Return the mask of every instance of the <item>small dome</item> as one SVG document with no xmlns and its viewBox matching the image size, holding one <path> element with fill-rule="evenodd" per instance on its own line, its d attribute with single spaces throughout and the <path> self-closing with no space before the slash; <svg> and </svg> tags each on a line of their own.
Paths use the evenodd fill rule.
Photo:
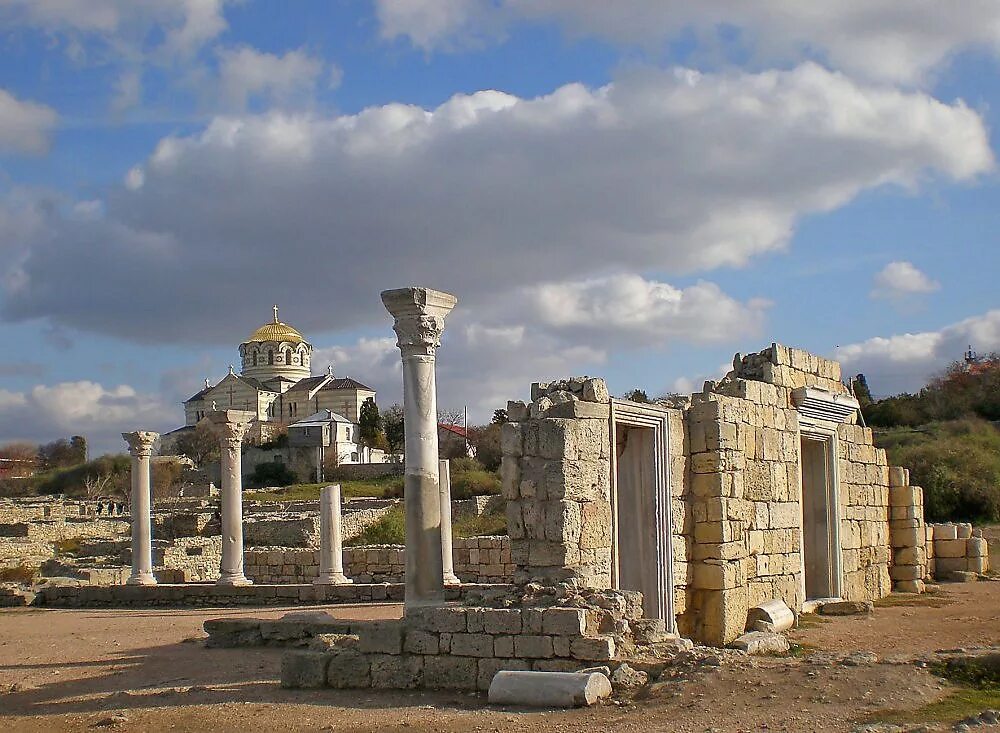
<svg viewBox="0 0 1000 733">
<path fill-rule="evenodd" d="M 302 343 L 306 341 L 301 334 L 294 328 L 289 325 L 278 320 L 277 310 L 277 306 L 274 306 L 274 318 L 273 322 L 265 324 L 258 328 L 250 337 L 246 343 L 271 341 L 276 342 L 283 342 Z"/>
</svg>

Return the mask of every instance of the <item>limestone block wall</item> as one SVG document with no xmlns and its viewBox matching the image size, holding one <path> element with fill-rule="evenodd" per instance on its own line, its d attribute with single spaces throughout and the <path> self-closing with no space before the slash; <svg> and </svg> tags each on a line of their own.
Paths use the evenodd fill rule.
<svg viewBox="0 0 1000 733">
<path fill-rule="evenodd" d="M 605 596 L 570 605 L 494 607 L 471 605 L 418 609 L 408 612 L 405 621 L 382 621 L 359 625 L 357 637 L 347 637 L 327 652 L 289 651 L 282 660 L 282 681 L 287 686 L 299 686 L 307 677 L 311 686 L 355 688 L 486 690 L 499 670 L 576 671 L 590 663 L 606 663 L 634 653 L 638 644 L 657 634 L 656 623 L 641 619 L 641 602 L 628 592 L 604 591 Z"/>
<path fill-rule="evenodd" d="M 455 572 L 464 583 L 510 583 L 516 568 L 511 560 L 510 540 L 507 536 L 454 539 L 453 546 Z M 310 583 L 319 575 L 319 550 L 272 547 L 268 548 L 251 548 L 245 552 L 245 572 L 248 577 L 259 583 L 286 584 Z M 345 548 L 343 555 L 345 574 L 357 583 L 402 583 L 405 571 L 405 548 L 401 545 L 371 545 Z"/>
<path fill-rule="evenodd" d="M 501 472 L 513 562 L 519 567 L 518 579 L 564 580 L 573 578 L 592 588 L 608 588 L 611 584 L 612 527 L 609 416 L 610 396 L 602 379 L 575 378 L 556 382 L 533 384 L 531 405 L 513 401 L 508 404 L 508 422 L 502 427 L 502 458 Z"/>
<path fill-rule="evenodd" d="M 674 595 L 674 613 L 678 620 L 687 618 L 693 581 L 694 565 L 692 559 L 694 552 L 694 515 L 689 477 L 690 445 L 685 412 L 681 409 L 670 409 L 668 413 L 668 441 L 671 508 L 671 543 Z"/>
<path fill-rule="evenodd" d="M 890 533 L 893 557 L 890 573 L 895 590 L 902 592 L 924 592 L 924 581 L 930 574 L 928 551 L 928 533 L 924 521 L 922 488 L 909 485 L 909 471 L 900 467 L 889 467 Z"/>
<path fill-rule="evenodd" d="M 162 568 L 180 572 L 182 582 L 209 581 L 219 579 L 222 545 L 222 536 L 188 537 L 177 538 L 162 549 Z"/>
<path fill-rule="evenodd" d="M 932 535 L 933 574 L 935 578 L 945 580 L 951 579 L 953 572 L 968 572 L 980 574 L 989 571 L 989 548 L 981 530 L 973 528 L 971 524 L 963 523 L 945 523 L 928 525 Z"/>
<path fill-rule="evenodd" d="M 891 560 L 889 471 L 885 451 L 873 446 L 872 430 L 853 424 L 843 424 L 838 429 L 839 497 L 842 587 L 842 596 L 849 600 L 876 600 L 889 594 L 892 588 L 889 572 Z M 900 520 L 901 524 L 918 522 L 922 527 L 923 513 L 922 502 L 917 513 L 918 519 Z M 908 492 L 900 491 L 900 498 Z"/>
</svg>

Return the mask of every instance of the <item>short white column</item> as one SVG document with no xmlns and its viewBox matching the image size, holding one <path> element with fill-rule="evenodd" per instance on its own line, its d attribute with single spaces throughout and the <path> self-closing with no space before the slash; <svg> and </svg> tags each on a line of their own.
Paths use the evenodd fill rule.
<svg viewBox="0 0 1000 733">
<path fill-rule="evenodd" d="M 243 438 L 256 414 L 248 411 L 226 410 L 210 412 L 206 415 L 220 439 L 222 539 L 222 552 L 219 585 L 240 586 L 253 584 L 244 574 L 244 549 L 243 545 L 241 451 Z"/>
<path fill-rule="evenodd" d="M 454 573 L 452 518 L 450 472 L 450 460 L 439 460 L 439 486 L 441 521 L 441 543 L 443 570 L 443 580 L 445 584 L 460 584 L 461 580 Z"/>
<path fill-rule="evenodd" d="M 321 488 L 320 507 L 320 524 L 321 542 L 319 575 L 314 583 L 320 585 L 332 585 L 351 584 L 353 581 L 345 576 L 343 567 L 341 486 L 336 484 Z"/>
<path fill-rule="evenodd" d="M 406 563 L 404 608 L 412 608 L 443 603 L 444 595 L 441 531 L 441 502 L 439 490 L 435 356 L 445 325 L 444 318 L 455 306 L 457 299 L 449 294 L 424 288 L 411 288 L 384 291 L 381 295 L 383 303 L 394 319 L 394 328 L 401 353 L 403 368 L 405 461 Z"/>
<path fill-rule="evenodd" d="M 151 490 L 151 456 L 154 443 L 159 437 L 158 433 L 146 431 L 137 431 L 129 433 L 121 433 L 128 445 L 131 458 L 131 498 L 130 502 L 131 544 L 131 573 L 126 583 L 130 585 L 156 585 L 156 580 L 152 571 Z"/>
</svg>

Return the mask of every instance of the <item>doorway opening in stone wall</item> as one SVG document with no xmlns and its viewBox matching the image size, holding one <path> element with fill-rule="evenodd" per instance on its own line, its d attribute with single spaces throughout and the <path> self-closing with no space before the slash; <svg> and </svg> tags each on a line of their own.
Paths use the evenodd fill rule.
<svg viewBox="0 0 1000 733">
<path fill-rule="evenodd" d="M 840 573 L 840 554 L 836 484 L 833 462 L 833 439 L 829 436 L 803 434 L 801 438 L 802 508 L 802 544 L 805 590 L 805 599 L 810 600 L 840 597 L 841 590 Z"/>
<path fill-rule="evenodd" d="M 646 617 L 663 619 L 668 631 L 675 631 L 671 552 L 668 438 L 667 412 L 654 406 L 613 399 L 611 416 L 612 456 L 612 498 L 614 529 L 614 544 L 612 556 L 612 575 L 615 588 L 640 591 L 643 595 L 644 613 Z"/>
</svg>

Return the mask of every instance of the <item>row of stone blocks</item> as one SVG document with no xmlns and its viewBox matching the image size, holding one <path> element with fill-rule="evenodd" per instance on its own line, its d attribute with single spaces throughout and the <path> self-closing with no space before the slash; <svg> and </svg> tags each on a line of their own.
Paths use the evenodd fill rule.
<svg viewBox="0 0 1000 733">
<path fill-rule="evenodd" d="M 889 467 L 889 490 L 890 540 L 893 550 L 893 563 L 889 571 L 895 590 L 902 592 L 919 593 L 925 590 L 924 579 L 929 576 L 929 568 L 927 548 L 927 532 L 924 522 L 923 488 L 910 485 L 909 471 L 901 467 Z"/>
<path fill-rule="evenodd" d="M 453 606 L 409 610 L 405 620 L 372 622 L 358 628 L 357 634 L 339 637 L 325 650 L 287 651 L 282 662 L 282 685 L 289 687 L 380 688 L 407 689 L 412 688 L 486 690 L 498 670 L 576 671 L 595 662 L 609 663 L 641 637 L 645 643 L 664 635 L 662 621 L 643 619 L 641 609 L 622 605 L 617 609 L 560 607 L 494 608 Z"/>
<path fill-rule="evenodd" d="M 58 586 L 42 588 L 35 599 L 35 605 L 68 608 L 97 607 L 127 608 L 302 605 L 403 602 L 405 587 L 401 584 L 304 585 L 272 585 L 222 586 L 209 583 L 201 584 L 188 583 L 180 585 L 132 586 Z M 446 600 L 458 600 L 466 594 L 503 586 L 466 585 L 445 588 Z"/>
</svg>

